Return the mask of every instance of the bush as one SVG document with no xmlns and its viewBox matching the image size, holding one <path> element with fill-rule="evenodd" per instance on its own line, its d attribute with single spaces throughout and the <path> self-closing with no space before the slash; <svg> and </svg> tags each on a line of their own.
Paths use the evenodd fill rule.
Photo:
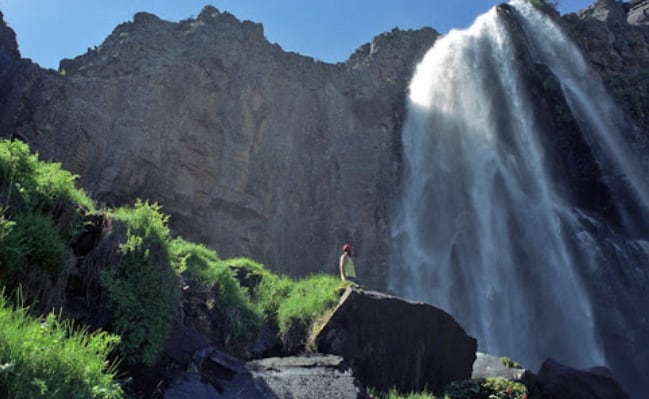
<svg viewBox="0 0 649 399">
<path fill-rule="evenodd" d="M 161 214 L 159 205 L 138 200 L 133 208 L 119 208 L 114 213 L 114 217 L 126 223 L 128 229 L 126 242 L 119 245 L 122 256 L 121 264 L 101 272 L 100 279 L 105 298 L 105 305 L 113 316 L 113 331 L 122 337 L 122 341 L 116 350 L 131 365 L 142 363 L 149 366 L 153 365 L 161 352 L 168 337 L 178 308 L 178 289 L 176 275 L 171 265 L 168 246 L 169 242 L 168 217 Z"/>
<path fill-rule="evenodd" d="M 527 388 L 521 383 L 510 381 L 504 378 L 498 377 L 492 377 L 488 378 L 484 378 L 453 382 L 445 389 L 445 398 L 452 399 L 527 399 Z"/>
<path fill-rule="evenodd" d="M 203 285 L 211 288 L 217 293 L 214 305 L 225 314 L 227 321 L 227 329 L 234 338 L 245 339 L 252 339 L 257 333 L 261 325 L 261 318 L 246 293 L 245 289 L 241 287 L 234 274 L 234 270 L 225 262 L 220 260 L 216 252 L 202 245 L 188 242 L 178 237 L 171 243 L 171 253 L 175 269 L 186 277 L 190 278 Z"/>
<path fill-rule="evenodd" d="M 112 399 L 123 398 L 123 393 L 119 384 L 114 381 L 116 366 L 106 362 L 107 355 L 120 338 L 102 332 L 91 333 L 86 330 L 75 330 L 71 322 L 60 322 L 52 312 L 43 319 L 36 319 L 29 316 L 25 308 L 11 309 L 3 295 L 0 295 L 0 372 L 0 398 L 14 399 L 47 397 L 53 399 L 99 398 Z"/>
<path fill-rule="evenodd" d="M 76 176 L 62 169 L 60 164 L 40 161 L 37 154 L 32 154 L 25 143 L 17 141 L 0 140 L 0 202 L 3 210 L 2 217 L 2 233 L 0 237 L 0 277 L 7 280 L 29 262 L 31 266 L 40 267 L 54 274 L 63 271 L 63 257 L 66 246 L 70 244 L 79 236 L 83 229 L 83 218 L 86 211 L 94 209 L 94 205 L 84 191 L 75 187 Z"/>
</svg>

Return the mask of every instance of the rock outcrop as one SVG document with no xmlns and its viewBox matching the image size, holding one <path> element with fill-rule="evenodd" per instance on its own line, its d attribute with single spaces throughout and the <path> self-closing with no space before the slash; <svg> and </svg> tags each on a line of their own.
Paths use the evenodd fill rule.
<svg viewBox="0 0 649 399">
<path fill-rule="evenodd" d="M 587 370 L 577 370 L 561 364 L 551 359 L 547 359 L 543 364 L 538 373 L 537 380 L 542 394 L 542 398 L 547 399 L 560 399 L 564 398 L 579 399 L 628 399 L 629 397 L 620 386 L 613 378 L 608 369 L 600 367 Z"/>
<path fill-rule="evenodd" d="M 60 74 L 41 70 L 23 61 L 13 61 L 12 74 L 1 81 L 4 96 L 0 103 L 0 134 L 24 139 L 45 158 L 61 161 L 64 167 L 81 176 L 80 183 L 93 197 L 110 204 L 130 203 L 137 197 L 158 201 L 171 216 L 171 229 L 193 241 L 207 243 L 225 257 L 247 255 L 276 270 L 300 276 L 315 271 L 335 273 L 339 244 L 351 240 L 357 249 L 361 279 L 378 286 L 384 278 L 390 239 L 388 212 L 398 191 L 401 164 L 400 135 L 407 84 L 417 62 L 439 35 L 433 30 L 393 31 L 378 36 L 343 63 L 328 64 L 282 50 L 265 39 L 262 26 L 207 6 L 197 18 L 171 24 L 145 12 L 136 14 L 133 21 L 119 25 L 101 45 L 76 59 L 62 61 Z M 2 43 L 14 43 L 12 32 L 3 24 Z"/>
<path fill-rule="evenodd" d="M 369 397 L 363 389 L 359 388 L 353 375 L 345 365 L 342 357 L 329 355 L 313 355 L 309 356 L 262 359 L 245 363 L 213 348 L 206 348 L 195 355 L 195 371 L 185 372 L 177 376 L 164 390 L 163 399 L 200 399 L 205 398 L 250 399 L 265 399 L 269 398 L 286 399 L 336 398 L 343 399 L 360 399 Z"/>
<path fill-rule="evenodd" d="M 348 363 L 359 381 L 365 385 L 385 390 L 395 388 L 402 392 L 430 390 L 439 393 L 452 381 L 470 379 L 478 341 L 467 335 L 463 328 L 446 312 L 427 304 L 409 302 L 386 294 L 349 287 L 341 299 L 339 304 L 316 338 L 317 347 L 321 351 L 342 356 Z"/>
</svg>

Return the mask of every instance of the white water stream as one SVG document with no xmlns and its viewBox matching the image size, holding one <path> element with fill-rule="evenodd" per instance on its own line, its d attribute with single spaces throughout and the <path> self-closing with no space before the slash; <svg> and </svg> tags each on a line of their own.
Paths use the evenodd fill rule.
<svg viewBox="0 0 649 399">
<path fill-rule="evenodd" d="M 516 67 L 512 36 L 495 8 L 479 18 L 466 30 L 450 32 L 431 48 L 418 67 L 410 85 L 408 118 L 403 133 L 405 172 L 403 198 L 392 229 L 398 249 L 390 271 L 390 289 L 410 299 L 425 301 L 448 311 L 478 340 L 480 351 L 496 355 L 505 355 L 536 371 L 543 359 L 552 357 L 573 367 L 588 367 L 607 364 L 596 329 L 590 297 L 577 271 L 598 268 L 597 242 L 581 224 L 587 218 L 561 195 L 557 184 L 549 176 L 549 165 L 539 140 L 546 132 L 534 124 L 534 108 Z M 585 139 L 603 168 L 615 169 L 612 174 L 624 176 L 629 189 L 638 198 L 649 198 L 647 187 L 627 151 L 616 126 L 616 112 L 602 84 L 589 68 L 579 52 L 552 22 L 523 0 L 515 0 L 510 3 L 516 10 L 516 18 L 526 32 L 535 57 L 550 68 L 560 81 L 570 107 L 588 135 Z"/>
</svg>

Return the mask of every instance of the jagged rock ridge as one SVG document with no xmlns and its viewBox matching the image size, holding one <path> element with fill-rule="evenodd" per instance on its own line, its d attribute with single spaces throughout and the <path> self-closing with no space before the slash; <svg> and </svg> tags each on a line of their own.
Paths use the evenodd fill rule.
<svg viewBox="0 0 649 399">
<path fill-rule="evenodd" d="M 64 166 L 81 176 L 81 184 L 97 199 L 113 204 L 131 202 L 135 196 L 160 202 L 171 216 L 172 228 L 192 240 L 207 243 L 225 256 L 246 255 L 261 261 L 271 268 L 294 274 L 336 271 L 338 246 L 345 241 L 353 241 L 364 264 L 359 270 L 364 281 L 378 283 L 383 273 L 390 240 L 388 212 L 397 191 L 400 167 L 400 130 L 404 112 L 405 88 L 416 62 L 439 35 L 434 30 L 394 31 L 376 37 L 372 43 L 361 48 L 346 63 L 328 64 L 282 50 L 264 39 L 262 26 L 207 7 L 195 18 L 172 24 L 147 13 L 136 13 L 134 21 L 120 25 L 100 46 L 75 59 L 61 61 L 63 75 L 37 70 L 25 63 L 7 79 L 25 82 L 7 89 L 9 100 L 2 104 L 1 132 L 28 141 L 44 157 L 62 161 Z"/>
</svg>

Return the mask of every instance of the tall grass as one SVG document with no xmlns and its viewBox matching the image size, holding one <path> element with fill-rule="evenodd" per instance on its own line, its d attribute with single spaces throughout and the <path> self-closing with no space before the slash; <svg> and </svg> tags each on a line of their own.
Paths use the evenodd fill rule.
<svg viewBox="0 0 649 399">
<path fill-rule="evenodd" d="M 171 242 L 171 251 L 174 267 L 181 274 L 196 281 L 201 284 L 214 290 L 216 294 L 214 306 L 221 310 L 225 314 L 227 321 L 227 329 L 234 338 L 244 339 L 252 339 L 257 333 L 261 325 L 261 317 L 246 294 L 246 290 L 239 283 L 235 276 L 235 270 L 227 263 L 220 259 L 215 251 L 211 250 L 200 244 L 193 243 L 177 238 Z"/>
<path fill-rule="evenodd" d="M 103 332 L 90 332 L 73 328 L 72 322 L 60 322 L 52 312 L 41 320 L 30 316 L 25 308 L 14 308 L 7 303 L 4 294 L 0 294 L 0 363 L 0 398 L 5 399 L 41 398 L 62 399 L 100 398 L 107 399 L 124 398 L 120 385 L 114 380 L 117 366 L 106 361 L 107 355 L 120 338 Z"/>
<path fill-rule="evenodd" d="M 300 350 L 308 343 L 310 328 L 319 316 L 329 309 L 335 306 L 346 286 L 340 279 L 333 275 L 315 274 L 295 282 L 288 295 L 278 308 L 277 314 L 280 338 L 289 351 Z"/>
</svg>

